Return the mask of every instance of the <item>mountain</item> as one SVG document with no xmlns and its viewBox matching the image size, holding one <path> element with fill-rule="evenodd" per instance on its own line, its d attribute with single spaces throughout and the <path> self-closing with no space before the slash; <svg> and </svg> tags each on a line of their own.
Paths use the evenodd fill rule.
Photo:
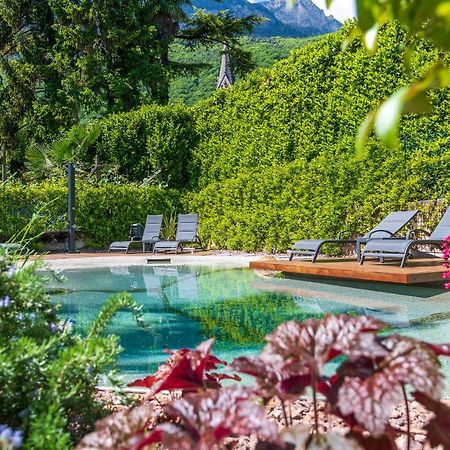
<svg viewBox="0 0 450 450">
<path fill-rule="evenodd" d="M 326 16 L 323 10 L 318 7 L 310 0 L 297 0 L 296 4 L 290 9 L 287 6 L 287 0 L 269 0 L 257 3 L 251 3 L 246 0 L 223 0 L 219 1 L 211 0 L 193 0 L 192 3 L 195 8 L 203 9 L 209 12 L 216 12 L 222 10 L 228 10 L 236 16 L 241 17 L 251 14 L 257 15 L 267 19 L 265 23 L 256 27 L 254 34 L 258 36 L 269 37 L 275 36 L 292 37 L 304 37 L 318 35 L 336 31 L 342 24 L 331 16 Z M 188 14 L 192 14 L 194 9 L 190 7 L 186 10 Z"/>
</svg>

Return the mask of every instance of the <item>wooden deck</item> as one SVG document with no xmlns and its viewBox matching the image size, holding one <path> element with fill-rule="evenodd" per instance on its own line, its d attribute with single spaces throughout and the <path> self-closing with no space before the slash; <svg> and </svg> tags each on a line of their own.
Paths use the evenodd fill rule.
<svg viewBox="0 0 450 450">
<path fill-rule="evenodd" d="M 367 261 L 362 265 L 353 260 L 332 260 L 324 259 L 314 263 L 304 260 L 296 260 L 292 261 L 284 260 L 279 260 L 274 259 L 264 259 L 250 262 L 250 268 L 255 269 L 271 271 L 275 271 L 298 275 L 324 277 L 339 279 L 344 279 L 377 282 L 383 282 L 401 284 L 412 284 L 443 281 L 443 273 L 445 270 L 439 258 L 409 260 L 405 268 L 399 268 L 399 261 L 395 262 L 387 262 L 383 264 L 375 260 L 371 261 Z"/>
</svg>

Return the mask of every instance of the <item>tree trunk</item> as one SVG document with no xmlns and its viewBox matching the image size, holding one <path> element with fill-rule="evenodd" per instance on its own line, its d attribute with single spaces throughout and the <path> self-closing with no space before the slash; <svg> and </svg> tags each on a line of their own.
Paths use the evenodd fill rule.
<svg viewBox="0 0 450 450">
<path fill-rule="evenodd" d="M 159 92 L 158 95 L 160 104 L 167 105 L 169 102 L 169 82 L 167 77 L 167 73 L 169 64 L 169 43 L 167 40 L 163 40 L 161 45 L 162 49 L 161 51 L 160 60 L 164 70 L 165 74 L 165 79 L 160 84 Z"/>
</svg>

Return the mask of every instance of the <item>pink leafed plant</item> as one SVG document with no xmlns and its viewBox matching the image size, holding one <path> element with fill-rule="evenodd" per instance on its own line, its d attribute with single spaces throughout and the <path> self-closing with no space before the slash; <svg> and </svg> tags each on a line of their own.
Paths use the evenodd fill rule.
<svg viewBox="0 0 450 450">
<path fill-rule="evenodd" d="M 220 360 L 211 354 L 211 350 L 215 339 L 210 339 L 200 344 L 196 349 L 190 350 L 185 348 L 172 352 L 170 357 L 166 363 L 159 368 L 155 374 L 148 376 L 143 379 L 138 379 L 128 385 L 131 387 L 144 387 L 152 389 L 153 394 L 163 391 L 173 391 L 194 392 L 207 389 L 216 389 L 221 386 L 220 382 L 225 379 L 231 379 L 239 382 L 240 377 L 236 375 L 230 375 L 216 372 L 218 365 L 227 365 L 227 362 Z"/>
<path fill-rule="evenodd" d="M 450 254 L 450 236 L 447 236 L 444 241 L 443 248 L 443 252 L 444 266 L 447 270 L 443 275 L 443 279 L 449 280 L 450 278 L 450 266 L 449 262 Z M 450 282 L 446 282 L 444 285 L 446 289 L 450 289 Z"/>
<path fill-rule="evenodd" d="M 438 356 L 450 356 L 450 344 L 432 344 L 396 334 L 379 334 L 387 325 L 374 318 L 362 316 L 329 315 L 319 320 L 289 321 L 280 325 L 266 337 L 266 344 L 258 356 L 243 356 L 235 359 L 231 365 L 234 370 L 253 376 L 255 383 L 253 387 L 244 388 L 237 385 L 226 388 L 221 387 L 220 381 L 224 378 L 240 379 L 237 375 L 230 376 L 217 372 L 218 366 L 227 364 L 211 354 L 213 340 L 205 341 L 194 350 L 184 349 L 172 352 L 168 361 L 151 376 L 136 381 L 131 385 L 148 387 L 155 393 L 165 390 L 182 392 L 183 396 L 166 403 L 162 410 L 149 406 L 150 397 L 146 397 L 142 406 L 115 414 L 98 423 L 95 432 L 88 435 L 78 445 L 78 450 L 116 448 L 123 450 L 135 450 L 157 448 L 180 450 L 189 449 L 198 450 L 235 448 L 236 439 L 251 436 L 257 442 L 255 450 L 322 449 L 378 449 L 397 450 L 396 437 L 402 434 L 406 435 L 406 449 L 411 450 L 410 401 L 413 398 L 434 415 L 423 427 L 423 434 L 432 447 L 450 448 L 450 407 L 440 401 L 444 380 Z M 299 398 L 307 388 L 313 390 L 314 424 L 294 424 L 286 408 L 290 402 Z M 319 391 L 325 397 L 325 412 L 344 421 L 349 429 L 345 434 L 327 431 L 319 423 L 317 395 Z M 266 417 L 265 405 L 272 397 L 280 401 L 284 415 L 284 428 L 280 429 Z M 393 406 L 403 402 L 406 413 L 406 429 L 395 428 L 388 423 Z M 327 365 L 332 361 L 338 362 L 337 367 L 331 374 Z"/>
</svg>

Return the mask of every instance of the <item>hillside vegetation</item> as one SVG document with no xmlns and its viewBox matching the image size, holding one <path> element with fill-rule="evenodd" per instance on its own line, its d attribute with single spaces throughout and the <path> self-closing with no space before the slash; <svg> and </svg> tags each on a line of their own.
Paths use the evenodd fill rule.
<svg viewBox="0 0 450 450">
<path fill-rule="evenodd" d="M 172 104 L 182 99 L 186 104 L 191 105 L 210 96 L 216 88 L 221 59 L 221 46 L 215 46 L 208 49 L 200 49 L 192 50 L 180 44 L 174 44 L 171 48 L 171 59 L 179 63 L 196 63 L 204 65 L 195 75 L 190 75 L 180 76 L 172 79 L 170 83 L 169 97 Z M 258 39 L 243 38 L 243 47 L 246 51 L 250 51 L 255 68 L 266 68 L 270 67 L 279 60 L 287 58 L 293 49 L 300 48 L 317 39 L 318 38 L 276 38 Z M 242 78 L 239 73 L 236 73 L 236 79 Z"/>
<path fill-rule="evenodd" d="M 293 53 L 289 59 L 277 63 L 273 69 L 251 75 L 232 89 L 217 91 L 212 97 L 195 108 L 200 143 L 193 154 L 198 178 L 198 190 L 190 196 L 189 209 L 198 212 L 202 220 L 202 237 L 216 246 L 239 249 L 285 249 L 299 238 L 333 236 L 341 228 L 366 229 L 387 212 L 406 207 L 422 199 L 435 199 L 448 193 L 450 161 L 450 91 L 443 89 L 430 93 L 435 112 L 428 116 L 406 115 L 401 124 L 402 149 L 388 150 L 373 139 L 369 141 L 369 158 L 359 161 L 354 155 L 354 139 L 358 127 L 368 113 L 397 88 L 418 77 L 438 54 L 426 42 L 417 42 L 410 74 L 404 70 L 402 46 L 405 37 L 400 28 L 391 26 L 383 31 L 375 57 L 369 57 L 358 41 L 354 43 L 343 53 L 341 47 L 346 31 L 327 36 Z"/>
</svg>

